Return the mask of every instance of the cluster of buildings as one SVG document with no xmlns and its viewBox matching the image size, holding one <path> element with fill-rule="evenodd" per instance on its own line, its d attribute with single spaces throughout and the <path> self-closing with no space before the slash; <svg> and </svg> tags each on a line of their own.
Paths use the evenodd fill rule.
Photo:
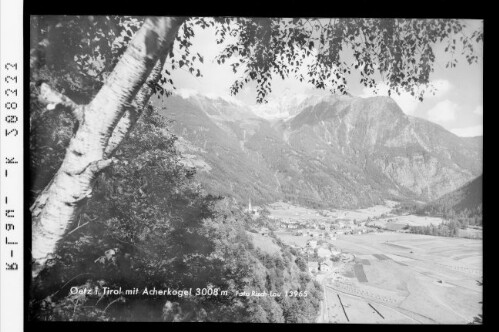
<svg viewBox="0 0 499 332">
<path fill-rule="evenodd" d="M 338 236 L 343 235 L 362 234 L 374 231 L 368 227 L 360 226 L 354 226 L 352 227 L 347 227 L 342 229 L 322 230 L 324 231 L 311 229 L 299 230 L 293 232 L 293 235 L 298 236 L 306 236 L 314 238 L 319 238 L 332 240 L 336 240 Z"/>
<path fill-rule="evenodd" d="M 313 261 L 308 263 L 308 269 L 309 273 L 313 273 L 326 272 L 330 271 L 333 269 L 332 262 L 328 261 L 320 262 Z"/>
<path fill-rule="evenodd" d="M 305 247 L 301 248 L 301 252 L 308 257 L 308 268 L 309 272 L 313 273 L 326 272 L 331 271 L 334 267 L 334 261 L 338 261 L 343 254 L 326 242 L 310 239 Z"/>
<path fill-rule="evenodd" d="M 348 254 L 341 253 L 334 248 L 330 242 L 336 240 L 340 236 L 355 234 L 361 234 L 375 231 L 372 225 L 366 226 L 371 219 L 358 221 L 349 219 L 345 216 L 339 219 L 337 214 L 326 211 L 314 212 L 291 212 L 286 215 L 282 215 L 274 218 L 271 228 L 261 226 L 254 230 L 263 236 L 270 236 L 272 231 L 284 231 L 284 233 L 290 233 L 298 237 L 307 237 L 308 240 L 305 246 L 299 246 L 291 243 L 291 247 L 298 251 L 304 256 L 308 258 L 308 269 L 310 273 L 321 273 L 331 271 L 335 268 L 335 264 L 341 264 L 352 259 Z M 257 219 L 261 215 L 262 209 L 258 207 L 253 207 L 249 199 L 248 208 L 244 210 L 251 215 L 253 219 Z"/>
<path fill-rule="evenodd" d="M 342 221 L 332 220 L 328 221 L 317 219 L 302 219 L 304 220 L 296 219 L 276 219 L 276 225 L 281 229 L 313 229 L 317 230 L 328 231 L 336 229 L 340 229 L 348 227 L 349 221 Z"/>
<path fill-rule="evenodd" d="M 354 222 L 348 219 L 325 220 L 321 219 L 310 219 L 276 219 L 276 227 L 280 230 L 286 231 L 287 230 L 292 230 L 296 232 L 292 233 L 297 236 L 304 236 L 330 238 L 334 240 L 338 234 L 339 235 L 360 234 L 370 232 L 370 228 L 360 223 L 356 225 Z"/>
</svg>

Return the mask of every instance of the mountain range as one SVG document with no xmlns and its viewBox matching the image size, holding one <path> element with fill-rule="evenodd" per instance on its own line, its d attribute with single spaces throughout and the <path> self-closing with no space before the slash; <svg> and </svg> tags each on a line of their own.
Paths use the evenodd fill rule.
<svg viewBox="0 0 499 332">
<path fill-rule="evenodd" d="M 482 206 L 482 174 L 480 176 L 470 181 L 461 187 L 440 197 L 437 199 L 418 208 L 417 213 L 432 215 L 442 214 L 451 212 L 455 215 L 462 215 L 468 217 L 481 216 Z"/>
<path fill-rule="evenodd" d="M 234 99 L 192 92 L 175 94 L 167 98 L 154 100 L 153 105 L 167 118 L 173 120 L 172 131 L 179 137 L 178 147 L 185 157 L 184 163 L 197 168 L 197 178 L 209 192 L 233 197 L 242 202 L 253 201 L 256 205 L 282 200 L 311 207 L 356 208 L 382 203 L 386 199 L 402 201 L 406 200 L 428 202 L 456 189 L 482 173 L 483 148 L 481 138 L 461 138 L 432 122 L 405 114 L 392 98 L 386 97 L 361 98 L 352 96 L 322 95 L 285 95 L 264 105 L 251 106 Z"/>
</svg>

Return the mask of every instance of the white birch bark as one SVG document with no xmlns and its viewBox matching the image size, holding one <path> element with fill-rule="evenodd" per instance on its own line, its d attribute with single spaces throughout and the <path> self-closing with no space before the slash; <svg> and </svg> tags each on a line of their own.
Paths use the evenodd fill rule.
<svg viewBox="0 0 499 332">
<path fill-rule="evenodd" d="M 105 157 L 113 156 L 112 155 L 122 141 L 130 132 L 139 118 L 140 118 L 152 94 L 154 87 L 161 75 L 161 71 L 164 65 L 167 56 L 162 56 L 158 61 L 153 69 L 146 82 L 142 86 L 133 102 L 131 107 L 127 108 L 118 123 L 115 127 L 106 147 L 105 152 Z"/>
<path fill-rule="evenodd" d="M 91 195 L 94 180 L 101 170 L 112 164 L 113 160 L 108 158 L 137 120 L 123 114 L 131 111 L 136 97 L 147 102 L 153 89 L 141 89 L 156 64 L 163 61 L 170 49 L 184 18 L 165 18 L 148 18 L 133 38 L 124 54 L 103 86 L 89 105 L 73 106 L 70 100 L 56 93 L 45 94 L 48 104 L 57 104 L 57 99 L 62 107 L 74 108 L 73 112 L 79 121 L 78 129 L 70 142 L 61 166 L 50 183 L 39 195 L 31 208 L 32 216 L 32 255 L 33 263 L 32 274 L 34 278 L 39 274 L 48 258 L 54 254 L 58 243 L 77 216 L 83 200 Z M 125 126 L 121 125 L 117 132 L 115 128 L 121 119 Z M 153 78 L 157 81 L 160 75 L 156 73 Z M 108 143 L 114 145 L 110 150 Z"/>
</svg>

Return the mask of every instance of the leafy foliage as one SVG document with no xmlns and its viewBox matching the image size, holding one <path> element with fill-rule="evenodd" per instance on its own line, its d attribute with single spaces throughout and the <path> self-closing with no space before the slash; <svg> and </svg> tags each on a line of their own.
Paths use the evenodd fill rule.
<svg viewBox="0 0 499 332">
<path fill-rule="evenodd" d="M 50 83 L 57 83 L 52 87 L 78 102 L 87 103 L 100 88 L 107 76 L 114 67 L 125 50 L 134 33 L 139 29 L 143 21 L 142 17 L 116 16 L 40 16 L 31 16 L 30 20 L 32 32 L 30 41 L 32 50 L 30 62 L 32 82 L 49 79 L 40 74 L 48 74 L 59 79 Z"/>
<path fill-rule="evenodd" d="M 218 43 L 225 46 L 216 59 L 219 64 L 229 62 L 235 74 L 240 74 L 231 87 L 231 93 L 236 94 L 249 82 L 256 82 L 257 102 L 264 102 L 271 91 L 271 82 L 274 75 L 283 79 L 293 75 L 301 81 L 306 81 L 319 89 L 327 89 L 334 93 L 347 93 L 348 77 L 355 68 L 360 74 L 360 83 L 367 87 L 376 88 L 377 79 L 385 81 L 389 88 L 389 93 L 405 91 L 422 100 L 426 89 L 432 90 L 429 78 L 436 60 L 435 51 L 437 44 L 444 43 L 446 53 L 451 54 L 445 67 L 456 67 L 458 56 L 463 56 L 469 64 L 478 62 L 477 46 L 483 39 L 483 30 L 469 31 L 462 20 L 446 19 L 356 19 L 339 18 L 335 19 L 190 17 L 182 26 L 171 50 L 156 89 L 158 95 L 170 95 L 175 88 L 171 75 L 174 70 L 182 69 L 198 77 L 203 75 L 198 65 L 204 62 L 203 54 L 191 52 L 195 26 L 203 28 L 215 27 Z M 33 32 L 32 46 L 48 44 L 41 61 L 53 70 L 79 72 L 79 79 L 93 81 L 93 90 L 97 91 L 106 76 L 115 65 L 134 33 L 143 21 L 143 17 L 107 16 L 68 16 L 62 17 L 38 16 L 31 18 Z"/>
<path fill-rule="evenodd" d="M 460 226 L 459 222 L 451 221 L 450 222 L 442 223 L 436 226 L 432 224 L 427 226 L 410 226 L 408 230 L 412 233 L 430 235 L 436 236 L 453 237 L 457 236 Z"/>
<path fill-rule="evenodd" d="M 446 43 L 445 51 L 451 54 L 451 59 L 447 61 L 446 67 L 455 67 L 457 63 L 456 53 L 460 53 L 470 64 L 478 61 L 475 45 L 483 39 L 483 32 L 475 31 L 467 36 L 465 26 L 460 20 L 442 19 L 423 20 L 419 19 L 332 19 L 238 18 L 217 22 L 218 43 L 228 42 L 217 60 L 220 64 L 232 59 L 233 72 L 243 74 L 232 85 L 231 92 L 236 95 L 248 82 L 257 81 L 257 102 L 264 102 L 266 97 L 271 91 L 271 80 L 273 73 L 285 80 L 291 73 L 301 81 L 307 81 L 320 90 L 328 88 L 332 93 L 347 93 L 347 78 L 354 68 L 360 72 L 360 83 L 367 87 L 376 88 L 376 81 L 380 78 L 388 84 L 389 93 L 405 91 L 422 100 L 426 89 L 432 88 L 429 84 L 435 61 L 435 46 L 439 43 Z M 351 62 L 345 56 L 346 52 L 352 53 Z M 306 66 L 306 75 L 300 69 Z"/>
<path fill-rule="evenodd" d="M 270 256 L 255 248 L 247 232 L 253 220 L 230 200 L 206 195 L 193 180 L 194 170 L 181 164 L 181 156 L 175 148 L 176 137 L 167 130 L 168 123 L 151 109 L 151 114 L 143 118 L 117 153 L 121 161 L 111 169 L 105 171 L 98 180 L 92 198 L 87 201 L 77 225 L 67 235 L 56 254 L 34 284 L 30 311 L 31 319 L 42 320 L 156 321 L 161 320 L 186 321 L 251 321 L 274 322 L 294 321 L 305 322 L 315 319 L 320 298 L 320 289 L 294 262 L 300 259 L 283 246 L 283 256 Z M 218 288 L 229 292 L 223 296 L 198 296 L 192 297 L 137 295 L 102 295 L 103 287 L 129 289 L 161 289 Z M 310 290 L 309 297 L 286 299 L 265 297 L 259 298 L 237 296 L 236 291 L 283 291 L 292 289 Z M 70 294 L 71 287 L 82 289 L 98 289 L 100 294 Z"/>
</svg>

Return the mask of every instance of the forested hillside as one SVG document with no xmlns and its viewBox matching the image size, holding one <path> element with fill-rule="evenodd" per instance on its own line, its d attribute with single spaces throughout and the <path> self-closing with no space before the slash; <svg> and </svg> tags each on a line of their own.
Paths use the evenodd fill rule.
<svg viewBox="0 0 499 332">
<path fill-rule="evenodd" d="M 65 238 L 55 256 L 48 262 L 48 266 L 34 282 L 33 299 L 30 304 L 30 317 L 37 320 L 204 321 L 313 322 L 316 317 L 322 289 L 313 281 L 303 265 L 299 268 L 295 261 L 300 259 L 298 253 L 279 242 L 281 252 L 271 255 L 255 247 L 247 232 L 254 223 L 266 224 L 265 218 L 254 221 L 231 200 L 206 194 L 192 179 L 195 171 L 183 165 L 180 154 L 175 148 L 176 137 L 169 132 L 166 122 L 151 110 L 148 118 L 140 123 L 117 154 L 124 159 L 99 178 L 94 194 L 87 202 L 78 222 Z M 104 287 L 128 289 L 166 289 L 210 288 L 228 291 L 227 295 L 182 297 L 175 296 L 123 295 L 111 296 L 70 294 L 71 287 L 103 291 Z M 33 166 L 36 170 L 53 165 L 49 159 L 43 159 L 41 150 L 35 150 L 33 161 L 38 161 Z M 237 292 L 281 292 L 281 297 L 257 297 L 237 296 Z M 285 297 L 285 291 L 307 291 L 307 297 Z M 35 183 L 45 182 L 38 177 Z"/>
<path fill-rule="evenodd" d="M 392 212 L 399 214 L 412 214 L 442 218 L 446 220 L 438 225 L 416 226 L 407 227 L 412 233 L 442 236 L 458 236 L 460 229 L 466 230 L 468 226 L 483 226 L 482 194 L 483 190 L 482 183 L 482 175 L 479 176 L 456 190 L 442 196 L 434 201 L 425 204 L 410 202 L 405 202 L 398 205 Z"/>
<path fill-rule="evenodd" d="M 476 225 L 482 225 L 482 194 L 483 190 L 482 175 L 480 176 L 454 191 L 444 195 L 436 200 L 420 207 L 415 210 L 418 214 L 442 216 L 449 219 L 455 219 L 465 221 L 469 224 Z"/>
</svg>

